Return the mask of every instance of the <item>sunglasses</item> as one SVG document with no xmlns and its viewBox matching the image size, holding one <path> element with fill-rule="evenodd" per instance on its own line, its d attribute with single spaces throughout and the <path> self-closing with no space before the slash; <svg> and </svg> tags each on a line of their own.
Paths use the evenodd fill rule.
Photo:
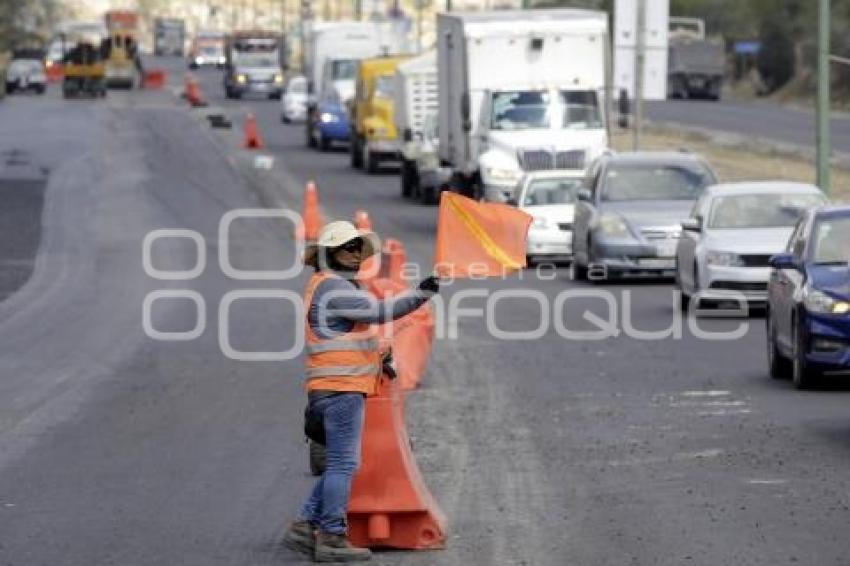
<svg viewBox="0 0 850 566">
<path fill-rule="evenodd" d="M 363 243 L 361 239 L 355 239 L 344 244 L 338 247 L 339 250 L 341 250 L 352 253 L 362 251 Z"/>
</svg>

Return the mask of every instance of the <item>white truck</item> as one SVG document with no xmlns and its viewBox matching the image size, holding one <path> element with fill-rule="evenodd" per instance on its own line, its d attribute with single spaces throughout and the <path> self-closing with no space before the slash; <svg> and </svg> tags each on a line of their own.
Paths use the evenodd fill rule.
<svg viewBox="0 0 850 566">
<path fill-rule="evenodd" d="M 402 139 L 400 177 L 402 196 L 416 198 L 425 203 L 432 203 L 438 195 L 439 188 L 448 180 L 447 168 L 440 166 L 438 150 L 439 142 L 437 131 L 437 115 L 439 104 L 437 73 L 437 51 L 432 50 L 401 64 L 396 70 L 394 92 L 395 121 L 396 129 Z"/>
<path fill-rule="evenodd" d="M 537 10 L 439 14 L 437 25 L 437 62 L 439 85 L 439 154 L 442 163 L 452 169 L 451 190 L 476 198 L 499 202 L 510 201 L 524 172 L 543 170 L 582 170 L 609 147 L 606 111 L 610 54 L 607 16 L 604 12 L 574 9 Z"/>
<path fill-rule="evenodd" d="M 347 21 L 314 22 L 305 31 L 303 71 L 308 81 L 309 98 L 306 123 L 307 145 L 312 146 L 318 145 L 318 139 L 345 141 L 348 137 L 346 105 L 355 93 L 356 62 L 361 59 L 373 57 L 384 54 L 408 53 L 409 46 L 406 36 L 399 28 L 387 23 Z M 326 123 L 321 120 L 322 116 L 331 121 Z"/>
</svg>

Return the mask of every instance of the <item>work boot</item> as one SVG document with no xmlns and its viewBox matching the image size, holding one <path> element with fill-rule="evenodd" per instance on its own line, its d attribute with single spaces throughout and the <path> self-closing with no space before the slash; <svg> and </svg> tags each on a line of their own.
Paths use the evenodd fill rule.
<svg viewBox="0 0 850 566">
<path fill-rule="evenodd" d="M 314 526 L 307 521 L 299 520 L 292 523 L 283 536 L 283 541 L 284 545 L 293 550 L 304 553 L 311 556 L 314 554 L 316 546 L 316 536 Z"/>
<path fill-rule="evenodd" d="M 316 538 L 315 554 L 314 558 L 316 562 L 344 562 L 367 561 L 371 559 L 372 553 L 368 548 L 358 548 L 350 544 L 345 535 L 334 534 L 318 531 Z"/>
</svg>

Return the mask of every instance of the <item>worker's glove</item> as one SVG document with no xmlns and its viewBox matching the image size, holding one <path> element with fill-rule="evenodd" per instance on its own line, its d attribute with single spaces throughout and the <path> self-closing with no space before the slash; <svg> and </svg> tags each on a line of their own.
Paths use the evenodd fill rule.
<svg viewBox="0 0 850 566">
<path fill-rule="evenodd" d="M 392 380 L 397 378 L 397 371 L 395 367 L 394 361 L 391 349 L 382 355 L 382 373 Z"/>
<path fill-rule="evenodd" d="M 439 277 L 433 275 L 424 279 L 419 283 L 418 288 L 419 291 L 429 296 L 440 292 L 440 281 Z"/>
</svg>

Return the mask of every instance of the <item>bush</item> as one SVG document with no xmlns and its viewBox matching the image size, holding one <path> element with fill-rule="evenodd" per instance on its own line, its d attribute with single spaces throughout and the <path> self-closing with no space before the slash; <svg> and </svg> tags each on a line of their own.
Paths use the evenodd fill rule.
<svg viewBox="0 0 850 566">
<path fill-rule="evenodd" d="M 757 59 L 757 68 L 769 93 L 783 87 L 795 74 L 795 50 L 792 31 L 790 22 L 779 14 L 775 14 L 765 18 L 762 22 L 760 30 L 761 47 Z"/>
</svg>

